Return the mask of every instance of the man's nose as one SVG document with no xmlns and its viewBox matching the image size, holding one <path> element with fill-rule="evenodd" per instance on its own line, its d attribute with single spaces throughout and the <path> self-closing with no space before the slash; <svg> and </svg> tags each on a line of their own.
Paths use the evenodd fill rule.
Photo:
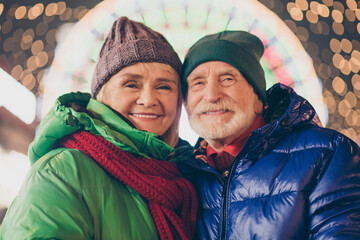
<svg viewBox="0 0 360 240">
<path fill-rule="evenodd" d="M 206 101 L 211 102 L 215 102 L 219 100 L 223 95 L 221 87 L 217 83 L 217 81 L 211 81 L 213 82 L 208 82 L 207 87 L 206 85 L 205 95 L 204 97 Z"/>
<path fill-rule="evenodd" d="M 158 102 L 157 98 L 156 93 L 154 90 L 146 88 L 144 88 L 139 92 L 139 96 L 136 102 L 137 104 L 142 105 L 147 108 L 150 107 L 155 106 L 159 103 Z"/>
</svg>

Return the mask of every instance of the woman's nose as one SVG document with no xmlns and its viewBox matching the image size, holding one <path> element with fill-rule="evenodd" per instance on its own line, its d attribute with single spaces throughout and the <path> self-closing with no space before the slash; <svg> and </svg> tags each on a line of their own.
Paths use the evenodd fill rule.
<svg viewBox="0 0 360 240">
<path fill-rule="evenodd" d="M 143 89 L 139 92 L 139 96 L 136 102 L 137 104 L 142 105 L 147 108 L 152 106 L 156 106 L 158 103 L 157 97 L 155 91 L 150 89 Z"/>
</svg>

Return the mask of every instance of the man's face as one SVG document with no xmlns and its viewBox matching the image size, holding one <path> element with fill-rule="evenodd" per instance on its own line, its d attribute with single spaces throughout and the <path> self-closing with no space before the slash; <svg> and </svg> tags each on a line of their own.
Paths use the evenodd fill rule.
<svg viewBox="0 0 360 240">
<path fill-rule="evenodd" d="M 97 100 L 112 108 L 121 114 L 134 124 L 137 129 L 152 132 L 162 136 L 169 128 L 176 118 L 179 94 L 179 78 L 177 73 L 173 68 L 166 64 L 158 63 L 137 63 L 124 68 L 110 78 L 108 82 L 103 86 L 97 96 Z"/>
<path fill-rule="evenodd" d="M 188 86 L 188 91 L 186 101 L 186 108 L 191 126 L 199 135 L 207 140 L 234 140 L 250 127 L 256 117 L 262 110 L 262 103 L 254 92 L 252 87 L 237 69 L 224 62 L 216 61 L 212 61 L 203 63 L 196 67 L 187 78 Z"/>
</svg>

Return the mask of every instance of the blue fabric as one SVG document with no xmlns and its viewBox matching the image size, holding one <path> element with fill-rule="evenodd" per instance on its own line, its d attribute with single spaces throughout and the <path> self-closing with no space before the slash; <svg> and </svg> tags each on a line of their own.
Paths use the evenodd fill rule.
<svg viewBox="0 0 360 240">
<path fill-rule="evenodd" d="M 245 146 L 233 162 L 228 179 L 224 178 L 213 168 L 201 160 L 197 154 L 191 161 L 182 162 L 179 167 L 183 173 L 187 175 L 197 189 L 200 200 L 200 209 L 197 226 L 197 234 L 200 239 L 348 239 L 360 239 L 360 162 L 359 147 L 353 141 L 336 131 L 321 127 L 317 114 L 311 105 L 304 99 L 296 94 L 292 89 L 280 84 L 275 84 L 267 93 L 269 107 L 264 114 L 265 119 L 270 123 L 259 129 L 253 131 Z M 206 146 L 200 139 L 197 145 L 202 147 Z"/>
</svg>

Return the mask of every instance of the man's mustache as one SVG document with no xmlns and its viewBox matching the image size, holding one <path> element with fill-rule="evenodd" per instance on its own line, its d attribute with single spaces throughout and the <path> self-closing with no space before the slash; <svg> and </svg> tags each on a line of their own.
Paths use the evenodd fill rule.
<svg viewBox="0 0 360 240">
<path fill-rule="evenodd" d="M 229 99 L 223 98 L 222 98 L 217 101 L 213 103 L 208 102 L 205 100 L 203 100 L 196 105 L 193 112 L 194 114 L 199 115 L 207 112 L 226 111 L 235 111 L 236 107 L 235 103 Z"/>
</svg>

